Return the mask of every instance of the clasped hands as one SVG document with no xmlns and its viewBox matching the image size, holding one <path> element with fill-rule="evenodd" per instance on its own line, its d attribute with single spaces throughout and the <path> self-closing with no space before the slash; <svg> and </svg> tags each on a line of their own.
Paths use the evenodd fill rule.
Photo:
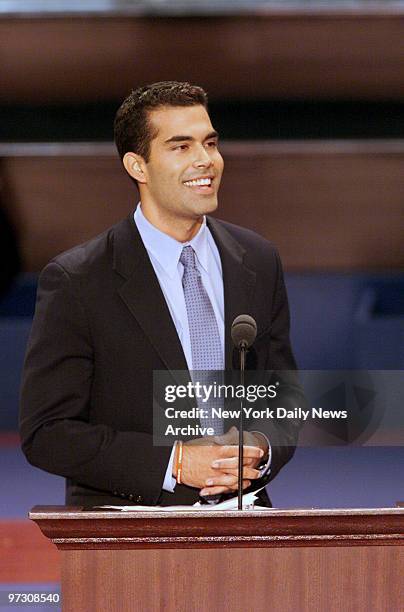
<svg viewBox="0 0 404 612">
<path fill-rule="evenodd" d="M 238 431 L 236 427 L 232 427 L 227 433 L 221 436 L 209 436 L 184 443 L 183 447 L 182 470 L 181 479 L 182 483 L 195 488 L 199 488 L 202 497 L 238 491 Z M 250 432 L 244 432 L 243 439 L 243 490 L 251 486 L 251 481 L 258 478 L 261 473 L 256 468 L 262 461 L 268 451 L 267 444 L 259 434 Z"/>
</svg>

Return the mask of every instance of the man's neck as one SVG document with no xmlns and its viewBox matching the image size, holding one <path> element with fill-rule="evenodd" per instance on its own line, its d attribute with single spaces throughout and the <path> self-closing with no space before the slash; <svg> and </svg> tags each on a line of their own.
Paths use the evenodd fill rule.
<svg viewBox="0 0 404 612">
<path fill-rule="evenodd" d="M 173 218 L 166 215 L 162 215 L 157 213 L 150 208 L 142 204 L 141 207 L 144 217 L 155 227 L 161 231 L 179 242 L 184 243 L 191 241 L 193 237 L 197 234 L 203 222 L 203 216 L 198 217 L 197 219 L 179 218 Z"/>
</svg>

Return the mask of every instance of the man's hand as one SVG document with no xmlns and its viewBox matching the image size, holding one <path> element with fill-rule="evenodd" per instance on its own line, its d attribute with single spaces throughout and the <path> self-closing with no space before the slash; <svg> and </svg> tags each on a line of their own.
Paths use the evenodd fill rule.
<svg viewBox="0 0 404 612">
<path fill-rule="evenodd" d="M 243 431 L 243 446 L 254 446 L 262 449 L 263 453 L 262 457 L 255 459 L 250 459 L 248 465 L 255 467 L 268 458 L 268 444 L 264 435 L 257 432 Z M 221 436 L 215 436 L 214 439 L 215 444 L 239 445 L 239 433 L 237 428 L 234 425 L 227 433 Z"/>
<path fill-rule="evenodd" d="M 238 485 L 238 433 L 236 428 L 232 428 L 228 433 L 222 436 L 200 438 L 183 444 L 182 482 L 189 486 L 202 489 L 200 493 L 204 496 L 237 491 Z M 252 434 L 248 432 L 248 436 L 244 436 L 243 481 L 243 488 L 250 486 L 252 480 L 259 477 L 259 471 L 254 468 L 262 460 L 265 450 L 259 447 L 259 440 Z M 246 444 L 247 440 L 252 444 Z"/>
<path fill-rule="evenodd" d="M 223 457 L 212 462 L 213 469 L 216 470 L 216 475 L 206 481 L 206 485 L 200 494 L 204 496 L 214 495 L 224 493 L 231 491 L 237 491 L 238 487 L 238 438 L 239 434 L 236 427 L 232 427 L 227 433 L 222 436 L 214 436 L 215 444 L 228 444 L 236 445 L 236 454 L 230 457 Z M 267 456 L 268 450 L 268 446 L 265 438 L 261 434 L 243 431 L 243 447 L 244 449 L 243 458 L 243 490 L 251 485 L 251 480 L 259 477 L 260 473 L 256 468 L 262 461 L 263 457 Z M 260 448 L 262 453 L 253 455 L 246 453 L 246 448 Z"/>
</svg>

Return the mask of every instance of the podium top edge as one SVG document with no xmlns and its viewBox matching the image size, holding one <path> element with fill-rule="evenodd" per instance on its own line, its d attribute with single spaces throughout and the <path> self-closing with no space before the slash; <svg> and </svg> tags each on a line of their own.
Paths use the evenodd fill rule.
<svg viewBox="0 0 404 612">
<path fill-rule="evenodd" d="M 345 508 L 329 509 L 317 508 L 275 509 L 245 510 L 241 511 L 235 510 L 192 510 L 192 506 L 187 510 L 181 510 L 169 511 L 165 510 L 139 511 L 102 510 L 98 509 L 94 510 L 59 505 L 61 506 L 34 506 L 28 514 L 28 518 L 35 521 L 40 520 L 56 520 L 61 519 L 65 520 L 124 519 L 158 519 L 179 518 L 183 519 L 210 518 L 238 518 L 303 517 L 317 517 L 322 518 L 344 516 L 362 517 L 369 516 L 404 515 L 404 507 L 362 508 Z"/>
</svg>

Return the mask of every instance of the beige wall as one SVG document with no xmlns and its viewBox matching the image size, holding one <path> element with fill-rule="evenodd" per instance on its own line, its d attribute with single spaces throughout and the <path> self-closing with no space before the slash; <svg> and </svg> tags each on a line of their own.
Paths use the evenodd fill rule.
<svg viewBox="0 0 404 612">
<path fill-rule="evenodd" d="M 225 172 L 220 195 L 219 217 L 252 228 L 273 241 L 279 247 L 285 267 L 290 270 L 360 270 L 404 268 L 404 141 L 340 142 L 297 142 L 223 143 L 222 150 L 225 160 Z M 78 145 L 0 145 L 2 177 L 7 186 L 7 204 L 12 210 L 20 231 L 21 245 L 26 271 L 38 271 L 54 255 L 99 233 L 129 213 L 137 203 L 137 191 L 125 174 L 112 145 L 108 144 Z"/>
</svg>

